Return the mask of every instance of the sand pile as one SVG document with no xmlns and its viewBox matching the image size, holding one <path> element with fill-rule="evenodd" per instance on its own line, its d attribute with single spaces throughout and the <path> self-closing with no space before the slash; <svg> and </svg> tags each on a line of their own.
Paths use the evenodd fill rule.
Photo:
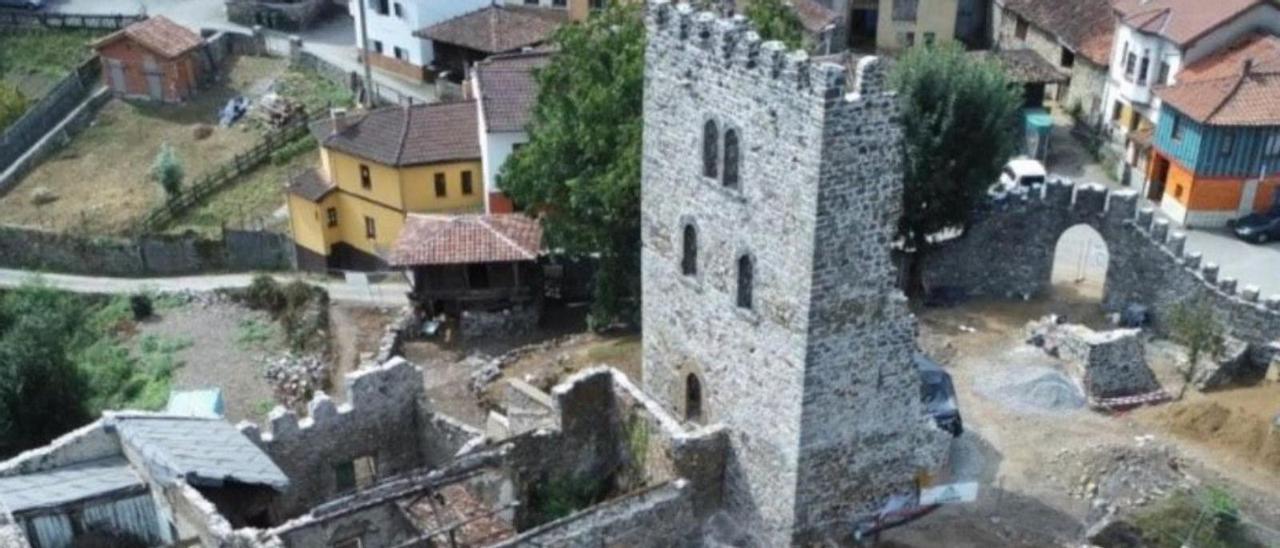
<svg viewBox="0 0 1280 548">
<path fill-rule="evenodd" d="M 1171 431 L 1180 436 L 1223 448 L 1249 461 L 1263 466 L 1275 472 L 1280 472 L 1280 430 L 1264 417 L 1241 408 L 1228 407 L 1213 401 L 1197 401 L 1171 405 L 1160 413 L 1159 421 Z"/>
</svg>

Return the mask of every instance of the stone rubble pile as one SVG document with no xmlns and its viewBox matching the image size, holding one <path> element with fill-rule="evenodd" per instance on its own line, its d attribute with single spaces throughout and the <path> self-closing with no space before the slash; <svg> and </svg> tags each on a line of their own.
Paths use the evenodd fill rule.
<svg viewBox="0 0 1280 548">
<path fill-rule="evenodd" d="M 378 350 L 373 359 L 376 364 L 384 363 L 400 353 L 401 344 L 405 337 L 416 325 L 416 318 L 412 306 L 404 306 L 396 318 L 385 327 L 383 335 L 379 342 Z"/>
<path fill-rule="evenodd" d="M 289 354 L 267 361 L 264 376 L 272 385 L 276 401 L 287 408 L 293 410 L 303 410 L 313 394 L 325 388 L 329 374 L 328 364 L 318 356 L 311 355 L 299 356 Z"/>
<path fill-rule="evenodd" d="M 1120 511 L 1144 506 L 1162 499 L 1177 489 L 1192 486 L 1197 482 L 1186 470 L 1186 464 L 1171 446 L 1153 442 L 1149 437 L 1143 436 L 1133 445 L 1116 445 L 1075 449 L 1063 449 L 1052 458 L 1051 468 L 1057 471 L 1050 478 L 1064 486 L 1071 498 L 1091 500 L 1091 513 L 1097 517 L 1111 515 Z"/>
<path fill-rule="evenodd" d="M 1252 368 L 1249 345 L 1245 342 L 1234 337 L 1228 336 L 1224 340 L 1222 353 L 1217 358 L 1202 358 L 1199 363 L 1191 382 L 1197 390 L 1204 391 L 1225 387 L 1249 375 Z M 1180 365 L 1183 369 L 1188 366 L 1188 362 L 1184 359 Z"/>
<path fill-rule="evenodd" d="M 570 345 L 576 343 L 578 338 L 588 336 L 583 334 L 575 334 L 555 338 L 515 348 L 497 357 L 491 357 L 478 354 L 472 354 L 463 359 L 468 369 L 472 371 L 470 387 L 474 393 L 479 394 L 499 378 L 506 367 L 530 355 L 543 353 L 563 345 Z M 568 362 L 568 356 L 561 355 L 556 358 L 559 362 Z M 542 383 L 532 382 L 541 387 Z"/>
</svg>

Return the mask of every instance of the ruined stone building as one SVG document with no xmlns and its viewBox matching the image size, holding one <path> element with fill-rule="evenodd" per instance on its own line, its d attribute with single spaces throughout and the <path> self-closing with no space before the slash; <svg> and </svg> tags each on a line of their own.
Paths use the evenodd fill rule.
<svg viewBox="0 0 1280 548">
<path fill-rule="evenodd" d="M 725 19 L 665 0 L 649 1 L 642 179 L 643 383 L 603 366 L 576 373 L 546 393 L 514 379 L 481 433 L 435 411 L 423 388 L 424 370 L 397 357 L 348 375 L 345 404 L 317 394 L 304 418 L 279 407 L 265 429 L 245 422 L 223 444 L 260 465 L 248 471 L 227 465 L 227 457 L 176 461 L 166 457 L 167 438 L 136 437 L 107 419 L 0 465 L 0 485 L 81 478 L 66 496 L 13 511 L 0 491 L 0 547 L 66 546 L 41 540 L 38 519 L 68 540 L 91 530 L 132 529 L 186 545 L 290 547 L 529 546 L 779 546 L 846 539 L 856 522 L 870 518 L 890 500 L 914 495 L 920 477 L 937 469 L 949 439 L 921 409 L 919 378 L 913 365 L 915 322 L 895 284 L 888 248 L 899 212 L 902 187 L 897 107 L 876 58 L 861 59 L 852 71 L 761 40 L 742 18 Z M 85 467 L 105 459 L 121 488 L 111 488 Z M 183 438 L 178 455 L 197 453 L 201 442 Z M 206 420 L 205 427 L 227 436 L 230 426 Z M 139 511 L 120 515 L 120 499 Z"/>
</svg>

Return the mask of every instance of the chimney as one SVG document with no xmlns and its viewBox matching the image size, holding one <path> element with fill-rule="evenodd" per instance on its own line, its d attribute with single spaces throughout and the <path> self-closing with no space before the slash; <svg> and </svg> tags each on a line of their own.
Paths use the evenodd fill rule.
<svg viewBox="0 0 1280 548">
<path fill-rule="evenodd" d="M 1242 74 L 1246 76 L 1250 74 L 1253 66 L 1253 58 L 1244 58 L 1242 65 Z"/>
<path fill-rule="evenodd" d="M 347 109 L 343 108 L 330 108 L 331 134 L 339 132 L 347 127 Z"/>
</svg>

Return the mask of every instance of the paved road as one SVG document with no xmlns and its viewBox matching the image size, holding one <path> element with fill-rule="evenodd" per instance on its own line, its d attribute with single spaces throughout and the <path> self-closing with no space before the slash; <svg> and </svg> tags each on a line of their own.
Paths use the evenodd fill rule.
<svg viewBox="0 0 1280 548">
<path fill-rule="evenodd" d="M 249 28 L 227 21 L 224 0 L 50 0 L 45 10 L 70 13 L 108 14 L 145 12 L 152 15 L 163 15 L 193 29 L 207 28 L 248 32 Z M 364 71 L 356 61 L 355 30 L 352 18 L 343 14 L 328 19 L 319 26 L 298 34 L 303 40 L 303 49 L 347 71 Z M 406 96 L 420 102 L 436 102 L 436 92 L 433 86 L 415 82 L 375 69 L 374 79 L 384 97 L 394 102 Z M 277 51 L 287 48 L 287 34 L 268 31 L 271 39 L 283 45 Z"/>
<path fill-rule="evenodd" d="M 121 278 L 42 273 L 8 269 L 0 269 L 0 287 L 16 287 L 37 280 L 56 288 L 79 293 L 130 294 L 146 291 L 169 292 L 193 291 L 198 292 L 247 287 L 252 281 L 254 274 L 234 274 L 157 278 Z M 389 282 L 371 285 L 350 284 L 345 282 L 294 275 L 274 275 L 278 281 L 287 282 L 300 279 L 325 288 L 335 301 L 394 306 L 407 304 L 408 285 L 401 282 Z"/>
</svg>

